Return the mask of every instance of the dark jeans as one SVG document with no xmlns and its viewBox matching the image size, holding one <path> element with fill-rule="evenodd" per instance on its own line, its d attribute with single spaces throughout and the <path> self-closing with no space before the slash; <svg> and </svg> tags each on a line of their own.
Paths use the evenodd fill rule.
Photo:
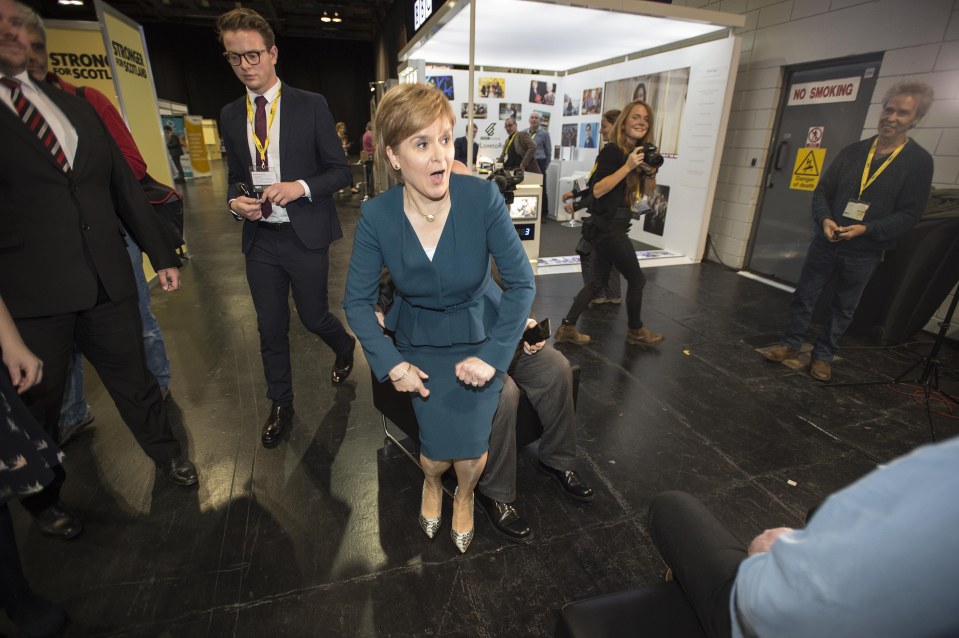
<svg viewBox="0 0 959 638">
<path fill-rule="evenodd" d="M 628 328 L 637 329 L 644 327 L 641 318 L 643 292 L 646 282 L 646 278 L 641 269 L 632 242 L 625 233 L 610 238 L 601 238 L 593 241 L 592 265 L 593 269 L 591 282 L 583 287 L 576 296 L 566 318 L 568 322 L 575 324 L 581 314 L 588 306 L 590 301 L 598 296 L 606 286 L 610 275 L 611 270 L 614 266 L 627 280 L 626 306 L 628 317 Z"/>
<path fill-rule="evenodd" d="M 846 241 L 833 244 L 817 233 L 809 247 L 799 282 L 790 302 L 790 313 L 789 322 L 781 341 L 783 345 L 798 351 L 803 341 L 813 312 L 823 290 L 833 273 L 838 271 L 838 281 L 826 319 L 823 323 L 812 353 L 814 359 L 831 361 L 838 349 L 838 342 L 851 322 L 865 287 L 881 261 L 881 253 L 877 251 L 862 251 L 850 249 Z"/>
<path fill-rule="evenodd" d="M 607 284 L 603 291 L 599 296 L 609 299 L 622 298 L 620 273 L 614 268 L 611 269 Z M 585 255 L 580 254 L 581 260 L 581 269 L 584 285 L 588 285 L 592 277 L 593 268 L 592 257 L 592 253 Z"/>
<path fill-rule="evenodd" d="M 650 534 L 664 561 L 672 570 L 675 580 L 679 583 L 707 633 L 712 638 L 728 638 L 731 634 L 730 597 L 739 564 L 747 557 L 746 547 L 699 501 L 687 493 L 675 491 L 658 494 L 650 503 L 647 522 Z"/>
</svg>

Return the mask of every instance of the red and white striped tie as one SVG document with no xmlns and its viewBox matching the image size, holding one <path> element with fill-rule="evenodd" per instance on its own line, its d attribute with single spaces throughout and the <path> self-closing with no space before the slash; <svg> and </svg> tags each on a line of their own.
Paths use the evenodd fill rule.
<svg viewBox="0 0 959 638">
<path fill-rule="evenodd" d="M 20 81 L 6 77 L 0 78 L 0 83 L 10 89 L 12 102 L 21 120 L 39 138 L 41 142 L 52 154 L 58 167 L 69 176 L 71 172 L 71 167 L 56 135 L 36 106 L 23 95 Z"/>
</svg>

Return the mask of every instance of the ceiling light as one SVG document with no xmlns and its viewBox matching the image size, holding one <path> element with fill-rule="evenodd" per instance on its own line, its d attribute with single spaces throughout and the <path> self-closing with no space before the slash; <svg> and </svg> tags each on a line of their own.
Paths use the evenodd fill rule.
<svg viewBox="0 0 959 638">
<path fill-rule="evenodd" d="M 81 6 L 84 4 L 83 0 L 58 0 L 58 4 L 66 6 L 72 5 Z"/>
<path fill-rule="evenodd" d="M 324 10 L 322 15 L 320 19 L 321 21 L 322 22 L 327 23 L 331 22 L 331 18 L 326 10 Z"/>
<path fill-rule="evenodd" d="M 338 11 L 335 11 L 333 16 L 332 18 L 332 22 L 338 23 L 342 22 L 342 18 L 340 16 Z"/>
</svg>

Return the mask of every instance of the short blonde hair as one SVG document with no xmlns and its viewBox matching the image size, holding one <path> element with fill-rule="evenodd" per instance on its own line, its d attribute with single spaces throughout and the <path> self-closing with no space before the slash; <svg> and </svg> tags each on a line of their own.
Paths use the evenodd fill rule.
<svg viewBox="0 0 959 638">
<path fill-rule="evenodd" d="M 912 80 L 905 80 L 897 83 L 890 87 L 886 93 L 882 102 L 883 108 L 893 98 L 899 95 L 909 95 L 915 98 L 918 102 L 917 109 L 917 119 L 924 117 L 931 106 L 934 99 L 934 91 L 931 86 L 923 82 Z"/>
<path fill-rule="evenodd" d="M 373 130 L 375 144 L 381 153 L 385 153 L 386 147 L 394 147 L 404 140 L 433 123 L 437 119 L 446 118 L 452 127 L 455 123 L 455 115 L 447 97 L 437 87 L 417 82 L 416 84 L 400 84 L 391 89 L 385 94 L 376 111 Z"/>
</svg>

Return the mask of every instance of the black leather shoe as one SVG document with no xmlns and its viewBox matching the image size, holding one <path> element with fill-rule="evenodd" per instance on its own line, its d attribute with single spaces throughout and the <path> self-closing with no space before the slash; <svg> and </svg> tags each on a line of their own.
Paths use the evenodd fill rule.
<svg viewBox="0 0 959 638">
<path fill-rule="evenodd" d="M 157 463 L 158 467 L 166 476 L 170 480 L 174 483 L 181 486 L 191 486 L 198 483 L 198 476 L 196 467 L 190 460 L 182 456 L 178 456 L 164 463 Z"/>
<path fill-rule="evenodd" d="M 275 447 L 289 431 L 292 427 L 292 420 L 295 412 L 292 406 L 286 407 L 281 406 L 277 403 L 273 403 L 271 409 L 270 414 L 263 428 L 261 439 L 264 446 L 268 448 Z"/>
<path fill-rule="evenodd" d="M 67 540 L 77 537 L 83 530 L 82 524 L 79 518 L 59 502 L 33 515 L 34 520 L 41 532 L 47 536 L 63 540 Z"/>
<path fill-rule="evenodd" d="M 351 343 L 348 353 L 344 355 L 336 357 L 331 373 L 331 380 L 333 384 L 339 384 L 346 380 L 352 371 L 354 362 L 354 354 L 356 343 L 356 338 L 350 335 Z"/>
<path fill-rule="evenodd" d="M 483 494 L 478 489 L 474 491 L 475 500 L 481 505 L 496 532 L 501 536 L 512 542 L 524 543 L 533 539 L 533 532 L 514 507 L 510 504 L 497 501 Z"/>
<path fill-rule="evenodd" d="M 592 501 L 594 497 L 593 490 L 572 470 L 561 470 L 555 469 L 539 461 L 538 464 L 540 471 L 557 480 L 566 496 L 574 500 L 583 502 Z"/>
</svg>

